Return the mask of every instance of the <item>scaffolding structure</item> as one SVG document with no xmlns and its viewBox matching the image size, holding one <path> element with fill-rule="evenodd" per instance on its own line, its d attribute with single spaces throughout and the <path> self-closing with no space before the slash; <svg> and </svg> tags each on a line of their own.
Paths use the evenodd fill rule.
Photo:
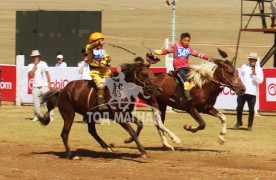
<svg viewBox="0 0 276 180">
<path fill-rule="evenodd" d="M 268 27 L 267 28 L 266 17 L 271 17 L 272 13 L 266 13 L 265 10 L 265 6 L 271 7 L 270 6 L 271 0 L 241 0 L 241 11 L 240 28 L 238 38 L 236 51 L 234 61 L 235 59 L 235 66 L 236 64 L 236 60 L 237 58 L 240 41 L 242 31 L 243 32 L 258 32 L 274 34 L 274 43 L 270 49 L 260 62 L 260 65 L 263 66 L 274 54 L 274 60 L 273 67 L 276 67 L 276 28 L 272 28 Z M 262 26 L 260 27 L 262 28 L 248 28 L 248 26 L 253 16 L 254 18 L 255 16 L 260 17 Z M 253 9 L 252 13 L 244 13 L 244 1 L 249 1 L 256 2 L 255 8 Z M 244 20 L 245 17 L 249 17 L 247 22 L 245 25 L 243 24 Z M 259 12 L 256 12 L 257 8 Z"/>
<path fill-rule="evenodd" d="M 2 101 L 2 97 L 1 86 L 0 88 L 0 108 L 1 106 Z M 2 69 L 0 67 L 0 84 L 2 81 Z"/>
</svg>

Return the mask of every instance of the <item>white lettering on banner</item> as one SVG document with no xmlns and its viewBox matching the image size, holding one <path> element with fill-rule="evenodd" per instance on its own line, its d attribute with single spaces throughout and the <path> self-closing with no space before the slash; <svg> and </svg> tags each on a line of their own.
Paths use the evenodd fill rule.
<svg viewBox="0 0 276 180">
<path fill-rule="evenodd" d="M 70 80 L 67 79 L 63 80 L 56 80 L 51 82 L 50 84 L 51 88 L 61 88 L 61 89 L 65 87 L 69 81 Z M 33 78 L 31 78 L 30 80 L 29 78 L 28 87 L 30 89 L 32 89 L 33 83 Z"/>
<path fill-rule="evenodd" d="M 275 101 L 276 103 L 276 78 L 266 78 L 266 101 Z"/>
<path fill-rule="evenodd" d="M 3 89 L 12 89 L 12 83 L 10 82 L 1 82 L 0 84 L 0 88 Z"/>
<path fill-rule="evenodd" d="M 63 79 L 65 80 L 58 80 L 60 81 L 56 80 L 50 83 L 51 88 L 61 88 L 61 89 L 65 87 L 69 81 L 68 79 Z"/>
</svg>

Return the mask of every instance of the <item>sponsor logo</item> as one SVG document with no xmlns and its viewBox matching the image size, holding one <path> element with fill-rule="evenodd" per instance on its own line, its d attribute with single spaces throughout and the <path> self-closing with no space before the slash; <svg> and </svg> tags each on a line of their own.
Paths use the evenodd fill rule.
<svg viewBox="0 0 276 180">
<path fill-rule="evenodd" d="M 269 85 L 268 88 L 268 92 L 271 96 L 275 96 L 276 94 L 276 84 L 273 83 Z"/>
<path fill-rule="evenodd" d="M 0 89 L 4 89 L 11 90 L 12 88 L 12 82 L 1 82 L 0 85 Z"/>
<path fill-rule="evenodd" d="M 108 89 L 110 93 L 110 99 L 107 103 L 103 104 L 109 108 L 116 110 L 115 111 L 112 118 L 109 117 L 110 113 L 101 112 L 97 111 L 92 111 L 102 105 L 99 104 L 98 106 L 92 108 L 90 112 L 87 113 L 89 123 L 93 122 L 100 123 L 100 119 L 102 124 L 107 124 L 105 123 L 111 124 L 109 119 L 113 119 L 116 122 L 120 123 L 121 122 L 135 122 L 136 120 L 135 115 L 139 119 L 143 119 L 143 123 L 153 124 L 153 116 L 151 111 L 140 112 L 132 111 L 133 106 L 138 104 L 140 105 L 147 106 L 146 104 L 138 102 L 141 101 L 137 98 L 139 94 L 145 99 L 151 98 L 144 93 L 144 88 L 133 83 L 127 82 L 125 81 L 125 77 L 124 73 L 120 72 L 117 76 L 110 78 L 106 78 L 104 84 Z M 160 117 L 160 113 L 159 110 L 153 107 L 149 107 L 154 111 L 156 115 Z M 136 99 L 136 101 L 133 100 Z"/>
<path fill-rule="evenodd" d="M 276 78 L 266 78 L 266 101 L 276 101 Z"/>
<path fill-rule="evenodd" d="M 65 80 L 56 80 L 51 82 L 50 85 L 51 88 L 61 88 L 62 89 L 63 88 L 68 84 L 69 80 L 67 79 L 63 79 Z"/>
<path fill-rule="evenodd" d="M 237 94 L 232 90 L 226 87 L 224 89 L 223 87 L 222 93 L 221 91 L 220 95 L 232 95 L 230 96 L 235 95 Z"/>
<path fill-rule="evenodd" d="M 67 79 L 63 79 L 65 80 L 55 80 L 50 83 L 50 87 L 53 88 L 61 88 L 61 89 L 65 87 L 68 83 L 70 81 Z M 34 79 L 29 76 L 28 77 L 28 94 L 32 94 L 32 91 Z"/>
</svg>

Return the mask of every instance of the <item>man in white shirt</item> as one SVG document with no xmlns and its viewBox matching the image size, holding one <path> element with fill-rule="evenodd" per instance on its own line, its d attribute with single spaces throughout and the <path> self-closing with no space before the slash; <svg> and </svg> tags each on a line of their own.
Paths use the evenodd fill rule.
<svg viewBox="0 0 276 180">
<path fill-rule="evenodd" d="M 251 52 L 248 58 L 249 62 L 249 63 L 243 65 L 240 70 L 239 75 L 242 81 L 246 88 L 245 94 L 241 96 L 238 96 L 237 101 L 238 105 L 237 106 L 237 123 L 234 127 L 233 129 L 238 129 L 240 125 L 241 126 L 243 125 L 242 120 L 242 116 L 243 108 L 246 101 L 248 104 L 249 110 L 248 125 L 247 129 L 248 131 L 252 131 L 252 127 L 254 118 L 254 109 L 256 102 L 256 96 L 258 92 L 258 87 L 263 81 L 264 77 L 262 68 L 261 68 L 259 63 L 256 62 L 259 58 L 256 52 Z"/>
<path fill-rule="evenodd" d="M 82 61 L 78 63 L 78 67 L 79 75 L 81 80 L 92 80 L 92 78 L 90 74 L 90 67 L 88 61 L 88 56 L 85 49 L 83 49 L 82 48 L 81 53 L 83 56 L 83 61 Z M 83 123 L 87 123 L 88 118 L 87 116 L 83 116 Z"/>
<path fill-rule="evenodd" d="M 42 97 L 45 93 L 49 91 L 50 85 L 50 77 L 47 63 L 43 61 L 39 60 L 41 55 L 38 50 L 33 50 L 31 55 L 30 55 L 33 59 L 33 63 L 29 64 L 28 67 L 28 73 L 32 78 L 33 76 L 33 86 L 32 90 L 33 96 L 34 111 L 39 114 L 40 114 L 40 105 L 42 101 Z M 50 115 L 51 120 L 53 120 L 54 116 L 53 110 L 52 112 L 51 110 Z M 35 116 L 33 120 L 33 121 L 37 121 L 39 119 Z"/>
<path fill-rule="evenodd" d="M 88 57 L 86 52 L 84 48 L 82 51 L 81 49 L 81 52 L 83 56 L 83 61 L 79 62 L 78 65 L 78 69 L 80 77 L 80 79 L 87 80 L 92 80 L 92 77 L 90 75 L 90 67 L 88 61 Z"/>
<path fill-rule="evenodd" d="M 67 67 L 67 63 L 63 61 L 63 57 L 64 58 L 62 54 L 58 54 L 56 58 L 57 59 L 57 63 L 56 63 L 55 67 L 61 67 L 62 68 Z"/>
</svg>

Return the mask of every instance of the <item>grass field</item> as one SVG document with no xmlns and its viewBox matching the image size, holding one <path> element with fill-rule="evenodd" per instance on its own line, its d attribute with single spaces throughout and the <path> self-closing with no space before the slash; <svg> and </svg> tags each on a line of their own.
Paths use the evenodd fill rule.
<svg viewBox="0 0 276 180">
<path fill-rule="evenodd" d="M 87 132 L 87 125 L 81 123 L 81 116 L 77 115 L 70 134 L 69 143 L 73 152 L 81 157 L 81 161 L 72 161 L 66 159 L 63 145 L 60 135 L 63 124 L 62 120 L 56 108 L 55 113 L 55 121 L 53 121 L 46 127 L 42 126 L 37 122 L 32 122 L 33 113 L 31 106 L 16 107 L 8 105 L 0 107 L 0 152 L 2 155 L 0 158 L 0 178 L 5 179 L 9 178 L 14 179 L 20 178 L 25 179 L 45 179 L 49 177 L 53 179 L 86 179 L 90 177 L 103 178 L 137 179 L 153 177 L 160 173 L 159 179 L 164 179 L 172 177 L 176 179 L 212 179 L 216 177 L 220 178 L 235 179 L 276 179 L 276 144 L 275 140 L 276 130 L 275 124 L 276 120 L 273 116 L 256 116 L 253 127 L 253 131 L 250 132 L 243 129 L 239 130 L 231 130 L 235 122 L 235 115 L 227 114 L 228 131 L 226 137 L 226 143 L 220 146 L 217 141 L 217 137 L 220 130 L 220 120 L 207 115 L 203 115 L 207 125 L 205 130 L 193 134 L 186 131 L 182 128 L 184 124 L 188 124 L 197 125 L 191 117 L 185 113 L 167 113 L 166 126 L 178 136 L 182 139 L 182 143 L 178 145 L 169 140 L 170 144 L 176 147 L 176 152 L 166 151 L 163 149 L 159 136 L 156 129 L 152 123 L 146 123 L 139 138 L 150 158 L 140 158 L 140 154 L 134 144 L 124 144 L 123 140 L 129 136 L 119 125 L 112 122 L 108 125 L 97 125 L 97 129 L 100 136 L 108 143 L 114 144 L 114 152 L 109 154 L 105 152 Z M 248 116 L 244 114 L 245 124 Z"/>
<path fill-rule="evenodd" d="M 37 122 L 32 122 L 33 114 L 32 106 L 26 106 L 16 107 L 5 103 L 0 109 L 0 179 L 159 179 L 257 179 L 276 179 L 276 116 L 256 116 L 252 132 L 246 131 L 244 127 L 240 130 L 231 130 L 236 121 L 235 114 L 227 114 L 227 130 L 226 141 L 224 145 L 219 145 L 217 139 L 221 126 L 219 119 L 206 115 L 202 115 L 206 123 L 206 129 L 193 134 L 182 129 L 185 124 L 198 125 L 187 113 L 168 113 L 165 125 L 181 139 L 183 143 L 176 145 L 169 139 L 169 143 L 175 147 L 176 151 L 167 151 L 163 149 L 157 130 L 152 123 L 145 124 L 139 139 L 149 155 L 148 159 L 141 158 L 135 144 L 123 144 L 124 139 L 129 136 L 121 127 L 113 122 L 109 125 L 97 125 L 98 134 L 108 143 L 114 144 L 113 153 L 106 153 L 87 131 L 87 125 L 81 123 L 82 116 L 77 115 L 70 134 L 69 141 L 73 153 L 80 156 L 80 161 L 69 160 L 65 158 L 65 150 L 60 135 L 63 124 L 62 120 L 57 109 L 55 109 L 55 120 L 46 127 L 42 126 Z M 143 57 L 147 51 L 142 45 L 142 40 L 150 49 L 158 49 L 162 47 L 165 38 L 170 38 L 171 32 L 171 7 L 166 7 L 165 1 L 155 0 L 148 1 L 142 0 L 106 0 L 100 1 L 76 0 L 8 0 L 0 0 L 0 64 L 15 64 L 16 29 L 15 18 L 16 11 L 54 10 L 59 11 L 86 11 L 103 10 L 102 29 L 107 41 L 126 48 Z M 176 42 L 181 32 L 190 32 L 192 36 L 191 46 L 199 51 L 218 58 L 217 48 L 219 47 L 226 51 L 230 57 L 234 57 L 240 24 L 240 0 L 177 0 L 176 19 Z M 241 41 L 237 65 L 239 67 L 246 62 L 249 52 L 256 51 L 262 59 L 274 42 L 274 35 L 261 33 L 242 33 Z M 112 58 L 112 66 L 117 66 L 122 63 L 129 62 L 135 57 L 117 48 L 107 48 Z M 253 17 L 249 27 L 260 27 L 261 23 L 259 18 Z M 256 2 L 246 5 L 245 10 L 251 14 Z M 202 60 L 190 57 L 191 64 L 198 64 Z M 264 67 L 272 67 L 273 63 L 271 59 Z M 164 66 L 166 62 L 162 61 L 154 66 Z M 247 115 L 244 115 L 244 125 L 247 121 Z M 269 18 L 266 23 L 270 23 Z"/>
<path fill-rule="evenodd" d="M 39 10 L 60 11 L 103 11 L 102 24 L 102 30 L 106 38 L 106 42 L 112 43 L 126 48 L 134 52 L 139 56 L 144 57 L 148 50 L 142 46 L 142 40 L 150 49 L 157 49 L 162 48 L 165 38 L 171 39 L 171 32 L 172 10 L 171 6 L 167 7 L 165 1 L 155 0 L 148 1 L 144 0 L 135 0 L 131 1 L 123 0 L 116 0 L 116 4 L 113 0 L 96 1 L 80 0 L 77 2 L 73 0 L 49 0 L 46 2 L 42 0 L 24 0 L 20 1 L 14 0 L 0 0 L 0 63 L 15 64 L 16 27 L 15 20 L 16 11 L 35 11 Z M 203 0 L 176 0 L 176 41 L 178 41 L 179 37 L 182 32 L 188 32 L 192 34 L 191 45 L 197 50 L 213 57 L 218 57 L 217 48 L 221 48 L 227 52 L 231 59 L 235 54 L 237 41 L 240 24 L 240 12 L 241 0 L 235 0 L 228 1 L 224 0 L 211 0 L 207 1 Z M 249 52 L 254 51 L 258 53 L 261 58 L 266 54 L 273 44 L 274 40 L 273 34 L 243 32 L 241 38 L 237 67 L 239 67 L 246 62 Z M 134 56 L 117 48 L 106 47 L 112 58 L 111 66 L 117 66 L 123 63 L 128 62 L 134 58 Z M 259 17 L 253 17 L 250 22 L 249 28 L 261 28 L 261 21 Z M 244 13 L 252 13 L 256 2 L 246 2 L 244 5 Z M 191 57 L 189 62 L 197 64 L 202 60 Z M 264 67 L 272 67 L 273 63 L 272 59 L 266 63 Z M 162 61 L 154 66 L 164 66 L 166 62 Z M 249 17 L 245 17 L 243 21 L 243 27 L 247 22 Z M 269 11 L 269 3 L 266 6 L 266 12 Z M 270 24 L 269 17 L 266 24 Z M 53 49 L 54 53 L 58 50 Z M 26 58 L 29 58 L 28 53 Z"/>
</svg>

